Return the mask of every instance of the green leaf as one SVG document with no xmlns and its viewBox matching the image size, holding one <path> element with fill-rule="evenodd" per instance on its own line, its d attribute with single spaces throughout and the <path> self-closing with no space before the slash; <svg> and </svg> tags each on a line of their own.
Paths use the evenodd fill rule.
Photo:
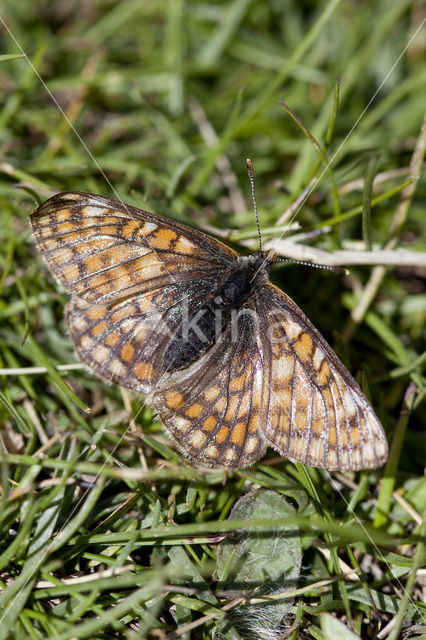
<svg viewBox="0 0 426 640">
<path fill-rule="evenodd" d="M 293 604 L 291 599 L 279 600 L 278 594 L 295 588 L 300 574 L 302 551 L 298 530 L 292 525 L 272 528 L 267 532 L 254 529 L 238 538 L 229 538 L 219 547 L 217 561 L 220 576 L 218 588 L 227 590 L 230 598 L 245 596 L 249 598 L 246 604 L 231 610 L 229 614 L 232 624 L 244 638 L 258 638 L 269 629 L 278 628 Z M 284 518 L 295 513 L 294 507 L 282 496 L 271 490 L 258 490 L 242 497 L 236 504 L 230 516 L 231 520 L 269 518 Z M 270 598 L 262 600 L 262 595 Z"/>
<path fill-rule="evenodd" d="M 20 54 L 1 54 L 0 57 L 0 62 L 3 62 L 20 58 L 25 57 L 26 57 L 26 54 L 22 53 L 18 53 Z"/>
<path fill-rule="evenodd" d="M 340 640 L 359 640 L 360 637 L 358 635 L 351 631 L 342 623 L 330 614 L 324 614 L 321 619 L 321 625 L 325 640 L 336 640 L 337 638 Z"/>
</svg>

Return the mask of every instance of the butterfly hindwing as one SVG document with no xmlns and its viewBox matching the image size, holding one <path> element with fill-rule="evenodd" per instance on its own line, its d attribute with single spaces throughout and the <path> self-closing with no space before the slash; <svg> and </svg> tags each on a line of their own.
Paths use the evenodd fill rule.
<svg viewBox="0 0 426 640">
<path fill-rule="evenodd" d="M 78 355 L 85 364 L 103 378 L 138 392 L 149 393 L 164 373 L 164 355 L 172 337 L 180 325 L 183 310 L 189 303 L 194 311 L 209 296 L 212 284 L 203 280 L 194 280 L 189 283 L 173 283 L 134 295 L 128 299 L 119 300 L 111 304 L 97 305 L 89 303 L 80 298 L 72 297 L 66 308 L 65 318 Z"/>
<path fill-rule="evenodd" d="M 262 456 L 268 446 L 260 428 L 267 416 L 263 414 L 266 406 L 262 399 L 263 384 L 261 356 L 253 329 L 251 316 L 242 315 L 239 319 L 235 339 L 232 339 L 232 326 L 228 327 L 214 346 L 185 372 L 174 373 L 167 377 L 154 395 L 153 402 L 165 427 L 181 450 L 200 466 L 221 468 L 240 468 L 250 466 Z"/>
</svg>

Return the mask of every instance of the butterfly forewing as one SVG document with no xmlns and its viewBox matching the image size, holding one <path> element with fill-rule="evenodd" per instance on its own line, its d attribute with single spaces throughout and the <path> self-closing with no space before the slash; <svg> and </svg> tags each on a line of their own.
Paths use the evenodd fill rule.
<svg viewBox="0 0 426 640">
<path fill-rule="evenodd" d="M 269 388 L 269 418 L 264 434 L 269 443 L 283 455 L 293 460 L 332 470 L 375 468 L 382 465 L 387 457 L 387 443 L 382 427 L 358 385 L 319 333 L 293 301 L 281 291 L 270 284 L 256 291 L 257 312 L 263 317 L 262 348 L 264 371 L 268 372 Z"/>
<path fill-rule="evenodd" d="M 206 242 L 207 236 L 184 225 L 106 198 L 81 192 L 67 192 L 53 197 L 38 208 L 30 217 L 34 235 L 52 272 L 68 292 L 91 303 L 100 304 L 109 303 L 166 285 L 173 281 L 181 282 L 204 276 L 215 278 L 220 269 L 228 269 L 235 263 L 236 253 L 218 241 Z"/>
</svg>

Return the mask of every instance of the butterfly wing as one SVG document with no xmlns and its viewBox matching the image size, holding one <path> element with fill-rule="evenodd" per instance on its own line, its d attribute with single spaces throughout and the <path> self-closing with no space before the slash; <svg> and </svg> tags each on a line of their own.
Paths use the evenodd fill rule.
<svg viewBox="0 0 426 640">
<path fill-rule="evenodd" d="M 182 310 L 189 300 L 193 309 L 202 304 L 211 293 L 211 283 L 204 280 L 194 280 L 189 283 L 172 283 L 134 295 L 130 298 L 103 305 L 93 305 L 80 298 L 72 297 L 66 308 L 65 317 L 76 351 L 83 362 L 93 371 L 109 382 L 113 382 L 138 392 L 149 393 L 161 378 L 164 372 L 164 355 L 171 338 L 181 324 Z"/>
<path fill-rule="evenodd" d="M 157 388 L 153 398 L 154 405 L 169 434 L 183 453 L 200 466 L 220 468 L 243 468 L 251 465 L 259 459 L 266 450 L 267 444 L 259 425 L 266 421 L 266 415 L 262 413 L 262 407 L 266 410 L 267 404 L 261 399 L 264 392 L 262 361 L 254 330 L 254 322 L 249 314 L 240 316 L 236 332 L 230 324 L 213 347 L 197 361 L 185 370 L 169 374 Z"/>
<path fill-rule="evenodd" d="M 148 394 L 164 373 L 163 366 L 164 353 L 185 312 L 195 312 L 217 288 L 220 281 L 235 267 L 237 254 L 217 240 L 189 227 L 101 196 L 80 192 L 65 192 L 52 197 L 32 213 L 30 218 L 34 235 L 41 251 L 51 271 L 72 297 L 67 307 L 65 316 L 76 350 L 83 362 L 105 379 Z"/>
<path fill-rule="evenodd" d="M 182 282 L 202 277 L 215 279 L 218 273 L 234 266 L 238 254 L 217 240 L 187 226 L 157 215 L 149 213 L 102 196 L 81 192 L 65 192 L 52 197 L 32 213 L 30 217 L 33 232 L 40 249 L 51 271 L 68 292 L 92 304 L 112 303 L 177 281 Z"/>
<path fill-rule="evenodd" d="M 259 333 L 262 343 L 264 385 L 269 389 L 268 408 L 268 420 L 264 427 L 264 435 L 269 444 L 282 455 L 292 460 L 331 470 L 354 470 L 380 467 L 386 460 L 388 447 L 384 430 L 358 385 L 317 330 L 292 300 L 271 283 L 255 291 L 255 306 L 260 320 Z"/>
</svg>

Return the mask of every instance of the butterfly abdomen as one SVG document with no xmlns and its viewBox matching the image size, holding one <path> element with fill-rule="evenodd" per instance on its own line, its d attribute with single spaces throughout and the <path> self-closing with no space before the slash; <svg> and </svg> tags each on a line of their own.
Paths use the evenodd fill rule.
<svg viewBox="0 0 426 640">
<path fill-rule="evenodd" d="M 202 306 L 192 313 L 184 314 L 182 323 L 178 331 L 171 341 L 165 353 L 163 365 L 165 371 L 169 372 L 184 368 L 188 366 L 197 359 L 215 343 L 232 320 L 233 313 L 238 312 L 251 294 L 256 284 L 256 271 L 257 265 L 251 260 L 245 260 L 234 270 L 215 292 L 213 297 Z"/>
</svg>

